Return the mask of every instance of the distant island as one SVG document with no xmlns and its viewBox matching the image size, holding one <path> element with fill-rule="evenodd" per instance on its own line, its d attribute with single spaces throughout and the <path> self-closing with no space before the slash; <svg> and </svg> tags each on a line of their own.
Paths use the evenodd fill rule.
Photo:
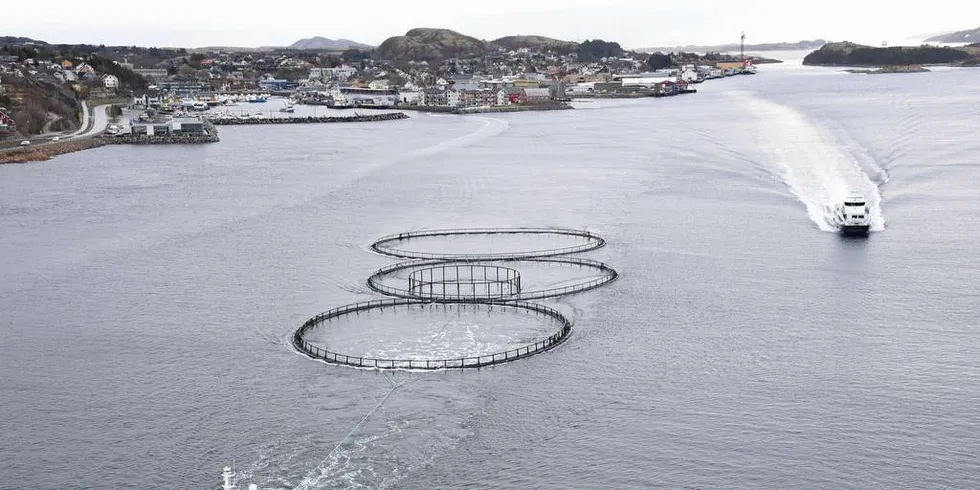
<svg viewBox="0 0 980 490">
<path fill-rule="evenodd" d="M 810 53 L 803 59 L 803 65 L 822 66 L 845 66 L 890 67 L 937 64 L 966 65 L 975 63 L 980 54 L 973 48 L 957 48 L 926 46 L 912 47 L 874 47 L 848 42 L 836 42 L 826 44 L 820 49 Z M 912 70 L 902 70 L 907 72 Z"/>
<path fill-rule="evenodd" d="M 300 39 L 286 48 L 288 49 L 311 50 L 336 50 L 340 51 L 348 49 L 372 49 L 372 46 L 346 39 L 333 39 L 317 36 L 316 37 Z"/>
<path fill-rule="evenodd" d="M 877 74 L 900 73 L 908 73 L 929 72 L 930 70 L 917 65 L 892 65 L 890 66 L 886 66 L 876 69 L 851 69 L 843 70 L 849 73 L 862 74 Z"/>
<path fill-rule="evenodd" d="M 970 30 L 966 30 L 943 34 L 927 38 L 923 42 L 946 43 L 975 43 L 980 42 L 980 27 Z"/>
<path fill-rule="evenodd" d="M 796 42 L 784 42 L 753 44 L 745 44 L 744 49 L 752 51 L 806 50 L 818 49 L 828 42 L 820 38 L 814 40 L 804 40 Z M 637 49 L 637 51 L 650 53 L 655 52 L 722 52 L 739 51 L 741 44 L 735 43 L 705 46 L 692 45 L 668 47 L 644 48 Z"/>
</svg>

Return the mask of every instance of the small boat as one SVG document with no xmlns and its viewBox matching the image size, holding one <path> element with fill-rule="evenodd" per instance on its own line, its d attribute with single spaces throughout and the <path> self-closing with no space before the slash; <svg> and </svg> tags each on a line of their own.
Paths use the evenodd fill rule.
<svg viewBox="0 0 980 490">
<path fill-rule="evenodd" d="M 757 69 L 754 65 L 748 64 L 746 64 L 743 68 L 741 72 L 741 74 L 749 74 L 747 75 L 755 74 L 757 73 Z"/>
<path fill-rule="evenodd" d="M 293 113 L 295 109 L 294 108 L 294 104 L 289 102 L 287 102 L 283 107 L 279 109 L 279 112 L 289 113 Z"/>
<path fill-rule="evenodd" d="M 835 217 L 841 234 L 847 236 L 867 236 L 870 230 L 870 209 L 865 199 L 862 195 L 853 192 L 835 207 Z"/>
<path fill-rule="evenodd" d="M 222 476 L 223 484 L 220 490 L 237 490 L 238 486 L 234 484 L 233 479 L 236 475 L 231 467 L 226 466 L 223 469 L 221 476 Z M 253 483 L 248 485 L 248 490 L 258 490 L 258 486 Z"/>
</svg>

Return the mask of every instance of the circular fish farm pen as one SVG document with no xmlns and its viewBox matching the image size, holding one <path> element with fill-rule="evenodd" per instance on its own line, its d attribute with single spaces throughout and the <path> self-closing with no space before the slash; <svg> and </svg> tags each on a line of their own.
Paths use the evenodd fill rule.
<svg viewBox="0 0 980 490">
<path fill-rule="evenodd" d="M 603 262 L 575 257 L 521 259 L 505 261 L 508 266 L 498 268 L 512 270 L 517 276 L 511 285 L 490 285 L 491 293 L 509 287 L 512 294 L 488 295 L 486 286 L 472 286 L 465 284 L 453 283 L 449 278 L 455 278 L 455 268 L 473 267 L 480 268 L 494 266 L 475 262 L 458 262 L 439 260 L 416 260 L 397 263 L 379 269 L 368 279 L 367 284 L 372 290 L 389 296 L 408 299 L 422 299 L 439 302 L 481 302 L 491 300 L 502 301 L 509 300 L 514 301 L 551 298 L 595 289 L 615 280 L 618 276 L 617 271 Z M 518 267 L 527 265 L 535 267 L 561 268 L 590 271 L 590 275 L 585 277 L 575 277 L 557 285 L 545 284 L 538 285 L 521 277 Z M 446 280 L 442 283 L 442 271 L 434 272 L 436 281 L 443 284 L 430 289 L 426 281 L 412 280 L 415 275 L 429 279 L 429 273 L 440 270 L 450 269 Z M 493 272 L 489 272 L 492 282 L 496 280 Z M 458 286 L 463 294 L 457 293 Z M 483 294 L 469 294 L 477 291 Z"/>
<path fill-rule="evenodd" d="M 605 246 L 605 240 L 597 235 L 587 231 L 552 228 L 474 228 L 472 229 L 451 229 L 429 230 L 401 233 L 380 238 L 371 245 L 372 249 L 379 253 L 395 257 L 411 259 L 435 259 L 465 261 L 483 261 L 533 258 L 558 256 L 594 250 Z M 530 250 L 518 250 L 503 252 L 494 252 L 477 249 L 466 252 L 429 251 L 407 248 L 406 246 L 421 239 L 434 237 L 449 238 L 463 238 L 475 236 L 494 237 L 500 236 L 529 237 L 545 238 L 549 240 L 564 239 L 571 243 L 563 247 L 547 247 Z"/>
<path fill-rule="evenodd" d="M 467 306 L 439 304 L 403 299 L 386 299 L 351 304 L 329 310 L 307 320 L 293 335 L 293 344 L 299 351 L 312 358 L 330 363 L 361 368 L 427 370 L 458 368 L 474 368 L 490 366 L 525 358 L 550 349 L 560 344 L 570 335 L 572 324 L 564 315 L 552 308 L 538 304 L 518 302 L 469 304 L 468 307 L 483 309 L 491 315 L 500 310 L 516 313 L 524 313 L 548 320 L 554 327 L 549 335 L 518 347 L 500 351 L 465 353 L 458 356 L 441 358 L 416 355 L 412 358 L 390 358 L 350 352 L 346 353 L 336 352 L 309 337 L 318 330 L 324 329 L 334 322 L 374 311 L 394 310 L 432 309 Z"/>
<path fill-rule="evenodd" d="M 550 298 L 596 289 L 619 278 L 617 271 L 605 263 L 567 255 L 603 248 L 605 240 L 592 232 L 554 228 L 471 228 L 415 231 L 382 237 L 371 245 L 372 251 L 409 260 L 379 268 L 366 282 L 371 289 L 392 298 L 350 304 L 323 312 L 306 321 L 292 336 L 292 345 L 303 355 L 329 363 L 360 368 L 392 370 L 429 370 L 485 367 L 522 359 L 551 349 L 568 339 L 573 323 L 556 309 L 527 301 Z M 375 325 L 387 310 L 400 312 L 394 321 L 388 317 L 384 326 Z M 427 315 L 436 315 L 412 329 L 410 322 Z M 476 322 L 473 312 L 485 312 Z M 554 278 L 556 270 L 567 277 Z"/>
<path fill-rule="evenodd" d="M 521 277 L 518 270 L 507 267 L 456 262 L 415 269 L 410 272 L 408 279 L 408 292 L 411 297 L 443 301 L 471 301 L 484 300 L 489 301 L 513 296 L 521 292 Z"/>
</svg>

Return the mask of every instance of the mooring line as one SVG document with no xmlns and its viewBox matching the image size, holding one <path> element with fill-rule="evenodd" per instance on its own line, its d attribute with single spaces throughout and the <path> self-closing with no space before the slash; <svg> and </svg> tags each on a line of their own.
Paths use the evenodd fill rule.
<svg viewBox="0 0 980 490">
<path fill-rule="evenodd" d="M 318 480 L 314 478 L 314 474 L 319 471 L 322 472 L 323 466 L 338 449 L 359 429 L 361 425 L 369 419 L 387 400 L 396 390 L 405 384 L 408 380 L 397 383 L 389 377 L 386 373 L 382 372 L 385 378 L 391 386 L 391 387 L 376 405 L 363 417 L 358 422 L 347 434 L 321 461 L 301 482 L 296 489 L 305 489 Z"/>
</svg>

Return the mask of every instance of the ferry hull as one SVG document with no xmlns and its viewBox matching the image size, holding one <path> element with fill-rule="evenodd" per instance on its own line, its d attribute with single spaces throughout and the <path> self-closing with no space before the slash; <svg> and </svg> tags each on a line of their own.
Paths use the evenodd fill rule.
<svg viewBox="0 0 980 490">
<path fill-rule="evenodd" d="M 868 236 L 870 229 L 870 225 L 842 225 L 840 228 L 841 235 L 846 236 Z"/>
</svg>

